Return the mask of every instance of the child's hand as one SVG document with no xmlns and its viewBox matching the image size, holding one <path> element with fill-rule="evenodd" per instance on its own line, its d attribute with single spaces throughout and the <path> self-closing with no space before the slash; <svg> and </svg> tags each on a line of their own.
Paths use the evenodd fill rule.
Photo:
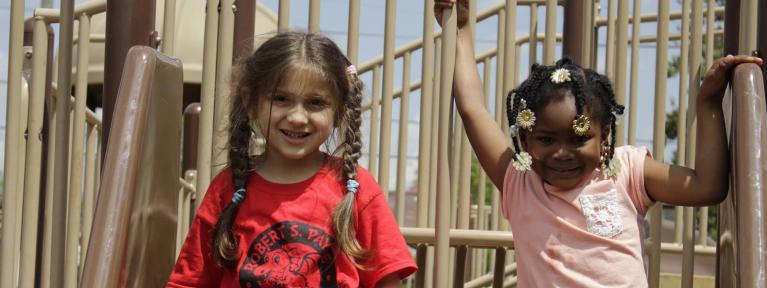
<svg viewBox="0 0 767 288">
<path fill-rule="evenodd" d="M 748 63 L 754 63 L 761 66 L 763 62 L 760 58 L 742 55 L 734 56 L 729 54 L 728 56 L 717 59 L 706 73 L 700 89 L 699 101 L 709 102 L 716 105 L 721 105 L 727 83 L 731 75 L 733 68 L 739 64 Z"/>
<path fill-rule="evenodd" d="M 442 17 L 443 10 L 447 8 L 452 8 L 457 1 L 458 13 L 457 25 L 458 29 L 462 28 L 468 22 L 469 6 L 469 0 L 439 0 L 435 0 L 434 9 L 435 17 L 438 23 L 441 25 Z"/>
</svg>

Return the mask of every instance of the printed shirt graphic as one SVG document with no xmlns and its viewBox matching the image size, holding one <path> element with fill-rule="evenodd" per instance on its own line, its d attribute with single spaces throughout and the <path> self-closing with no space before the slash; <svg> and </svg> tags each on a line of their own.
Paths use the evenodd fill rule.
<svg viewBox="0 0 767 288">
<path fill-rule="evenodd" d="M 647 283 L 642 246 L 645 213 L 653 203 L 644 188 L 644 161 L 649 153 L 646 148 L 625 146 L 616 148 L 614 159 L 621 161 L 622 170 L 615 178 L 606 178 L 597 170 L 574 188 L 566 191 L 546 184 L 534 171 L 520 172 L 512 168 L 507 169 L 504 183 L 501 210 L 510 223 L 514 235 L 517 254 L 518 287 L 647 287 Z"/>
<path fill-rule="evenodd" d="M 355 225 L 356 237 L 362 247 L 372 253 L 371 261 L 365 262 L 366 271 L 357 269 L 340 250 L 332 228 L 331 213 L 343 195 L 343 188 L 335 171 L 340 163 L 338 159 L 329 157 L 325 164 L 313 177 L 299 183 L 287 184 L 271 183 L 253 172 L 249 180 L 245 199 L 241 204 L 234 226 L 234 235 L 239 242 L 240 259 L 235 269 L 223 269 L 218 267 L 214 259 L 211 239 L 213 228 L 220 212 L 231 200 L 233 190 L 230 170 L 226 169 L 213 180 L 193 222 L 168 283 L 168 287 L 372 287 L 383 277 L 395 273 L 403 279 L 416 271 L 415 263 L 389 207 L 373 177 L 366 170 L 359 168 L 357 177 L 361 187 L 355 198 Z"/>
</svg>

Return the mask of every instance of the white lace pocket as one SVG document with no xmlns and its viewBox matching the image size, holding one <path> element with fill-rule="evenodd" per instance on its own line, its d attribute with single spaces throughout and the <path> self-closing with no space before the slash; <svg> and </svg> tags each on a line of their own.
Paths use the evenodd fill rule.
<svg viewBox="0 0 767 288">
<path fill-rule="evenodd" d="M 611 238 L 621 233 L 623 229 L 623 224 L 621 211 L 618 205 L 618 192 L 614 189 L 608 192 L 592 195 L 581 195 L 579 199 L 582 209 L 582 213 L 586 218 L 588 231 L 600 236 Z"/>
</svg>

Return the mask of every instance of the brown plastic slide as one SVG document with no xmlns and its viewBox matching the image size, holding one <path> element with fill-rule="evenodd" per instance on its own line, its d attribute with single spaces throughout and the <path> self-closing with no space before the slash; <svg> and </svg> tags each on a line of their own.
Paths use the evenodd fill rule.
<svg viewBox="0 0 767 288">
<path fill-rule="evenodd" d="M 128 53 L 117 97 L 102 175 L 101 183 L 88 250 L 85 261 L 81 287 L 164 287 L 175 260 L 177 205 L 180 183 L 182 80 L 182 67 L 180 61 L 163 55 L 151 48 L 143 46 L 133 46 Z"/>
<path fill-rule="evenodd" d="M 767 220 L 765 216 L 767 205 L 767 159 L 764 154 L 767 150 L 767 122 L 764 84 L 761 68 L 754 64 L 742 64 L 735 68 L 731 82 L 732 108 L 730 147 L 732 158 L 731 165 L 732 173 L 730 194 L 719 207 L 719 232 L 717 260 L 717 287 L 767 287 Z"/>
</svg>

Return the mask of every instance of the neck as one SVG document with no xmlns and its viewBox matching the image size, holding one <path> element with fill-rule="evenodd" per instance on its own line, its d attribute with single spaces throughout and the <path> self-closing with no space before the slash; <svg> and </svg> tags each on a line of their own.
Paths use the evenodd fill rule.
<svg viewBox="0 0 767 288">
<path fill-rule="evenodd" d="M 315 174 L 322 166 L 325 160 L 326 155 L 322 151 L 318 151 L 301 159 L 286 159 L 278 156 L 277 153 L 266 153 L 264 161 L 257 165 L 256 170 L 263 178 L 272 182 L 287 184 L 300 182 L 309 178 Z"/>
</svg>

